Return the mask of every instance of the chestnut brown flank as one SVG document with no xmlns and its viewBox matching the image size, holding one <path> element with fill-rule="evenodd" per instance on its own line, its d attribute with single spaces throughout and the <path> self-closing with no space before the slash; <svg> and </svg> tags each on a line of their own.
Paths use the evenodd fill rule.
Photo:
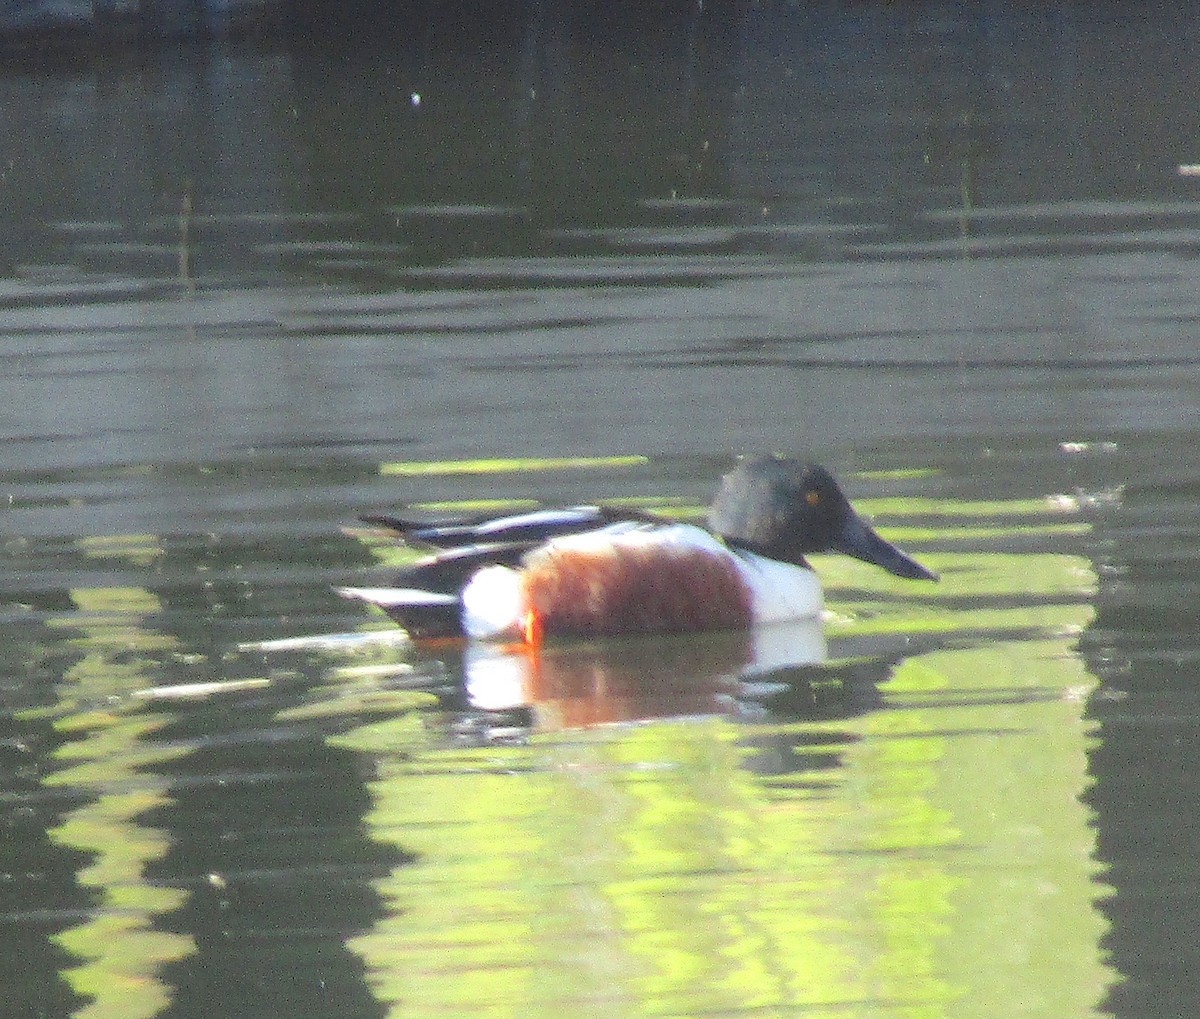
<svg viewBox="0 0 1200 1019">
<path fill-rule="evenodd" d="M 751 593 L 733 564 L 726 557 L 698 549 L 615 545 L 604 549 L 548 548 L 532 558 L 521 573 L 527 605 L 537 614 L 544 634 L 581 636 L 748 628 L 752 622 Z"/>
</svg>

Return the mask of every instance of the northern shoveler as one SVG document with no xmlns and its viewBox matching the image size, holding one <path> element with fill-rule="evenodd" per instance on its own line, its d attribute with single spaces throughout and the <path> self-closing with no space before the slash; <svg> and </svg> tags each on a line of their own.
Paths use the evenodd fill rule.
<svg viewBox="0 0 1200 1019">
<path fill-rule="evenodd" d="M 536 643 L 544 635 L 590 636 L 751 628 L 755 624 L 816 617 L 823 607 L 820 585 L 804 556 L 817 552 L 840 552 L 877 565 L 901 578 L 936 579 L 936 575 L 878 535 L 854 510 L 829 471 L 791 459 L 768 456 L 745 460 L 724 477 L 709 512 L 707 528 L 613 507 L 589 506 L 539 510 L 497 518 L 430 523 L 389 516 L 366 517 L 367 522 L 387 527 L 404 541 L 436 550 L 404 571 L 394 587 L 339 587 L 339 594 L 379 605 L 415 638 L 467 637 Z"/>
</svg>

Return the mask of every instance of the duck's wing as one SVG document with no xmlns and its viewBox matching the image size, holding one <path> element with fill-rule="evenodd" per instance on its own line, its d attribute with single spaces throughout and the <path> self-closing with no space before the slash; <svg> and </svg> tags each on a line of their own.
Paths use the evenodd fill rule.
<svg viewBox="0 0 1200 1019">
<path fill-rule="evenodd" d="M 401 571 L 387 587 L 342 587 L 335 589 L 343 596 L 376 604 L 416 638 L 460 637 L 464 635 L 462 593 L 477 572 L 489 566 L 522 567 L 526 554 L 552 538 L 591 531 L 619 522 L 664 523 L 664 519 L 644 513 L 597 506 L 582 506 L 565 509 L 543 510 L 492 519 L 445 521 L 433 523 L 392 516 L 363 517 L 373 525 L 386 527 L 402 540 L 436 550 Z"/>
<path fill-rule="evenodd" d="M 637 511 L 605 506 L 575 506 L 564 508 L 542 509 L 499 517 L 485 518 L 461 518 L 431 522 L 391 515 L 373 515 L 361 517 L 363 521 L 386 529 L 407 543 L 446 550 L 473 547 L 521 545 L 525 549 L 530 549 L 554 537 L 584 532 L 624 520 L 647 522 L 661 522 L 661 518 Z"/>
</svg>

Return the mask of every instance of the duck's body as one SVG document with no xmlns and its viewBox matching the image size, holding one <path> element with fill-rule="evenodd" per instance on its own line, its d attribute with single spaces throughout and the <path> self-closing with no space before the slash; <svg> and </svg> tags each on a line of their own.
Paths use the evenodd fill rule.
<svg viewBox="0 0 1200 1019">
<path fill-rule="evenodd" d="M 817 615 L 822 604 L 820 587 L 813 570 L 730 549 L 707 530 L 687 524 L 628 521 L 551 537 L 515 557 L 508 551 L 469 546 L 468 556 L 500 559 L 473 569 L 457 591 L 436 591 L 429 588 L 344 588 L 340 593 L 380 605 L 400 624 L 422 636 L 459 635 L 484 639 L 535 639 L 538 634 L 593 636 L 624 633 L 683 632 L 747 628 L 755 624 Z M 423 565 L 437 568 L 463 557 L 434 557 Z M 406 580 L 420 584 L 421 563 Z"/>
<path fill-rule="evenodd" d="M 543 635 L 595 636 L 628 633 L 661 633 L 750 628 L 758 624 L 813 617 L 823 609 L 820 583 L 803 556 L 812 551 L 840 551 L 873 562 L 901 576 L 932 578 L 933 574 L 878 536 L 853 510 L 827 471 L 774 457 L 747 461 L 725 477 L 709 515 L 709 529 L 601 506 L 546 510 L 486 520 L 425 524 L 394 518 L 375 518 L 409 542 L 432 546 L 439 551 L 405 571 L 396 587 L 341 589 L 340 594 L 377 604 L 415 637 L 466 637 L 537 642 Z"/>
</svg>

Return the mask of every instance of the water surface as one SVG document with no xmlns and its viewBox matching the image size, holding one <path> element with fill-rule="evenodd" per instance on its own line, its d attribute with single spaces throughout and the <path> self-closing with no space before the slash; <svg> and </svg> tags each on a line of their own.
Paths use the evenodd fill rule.
<svg viewBox="0 0 1200 1019">
<path fill-rule="evenodd" d="M 999 11 L 872 5 L 687 9 L 674 18 L 532 6 L 501 20 L 443 17 L 377 45 L 221 47 L 122 55 L 0 73 L 0 395 L 2 541 L 0 664 L 0 928 L 13 1016 L 490 1015 L 1170 1016 L 1193 1013 L 1195 664 L 1197 413 L 1195 185 L 1194 13 Z M 908 583 L 830 556 L 816 561 L 830 604 L 821 635 L 776 634 L 767 666 L 735 635 L 556 648 L 534 658 L 416 649 L 330 586 L 386 576 L 388 552 L 344 530 L 361 513 L 406 502 L 432 512 L 611 499 L 691 517 L 737 451 L 819 455 L 886 533 L 943 574 L 939 586 Z"/>
</svg>

